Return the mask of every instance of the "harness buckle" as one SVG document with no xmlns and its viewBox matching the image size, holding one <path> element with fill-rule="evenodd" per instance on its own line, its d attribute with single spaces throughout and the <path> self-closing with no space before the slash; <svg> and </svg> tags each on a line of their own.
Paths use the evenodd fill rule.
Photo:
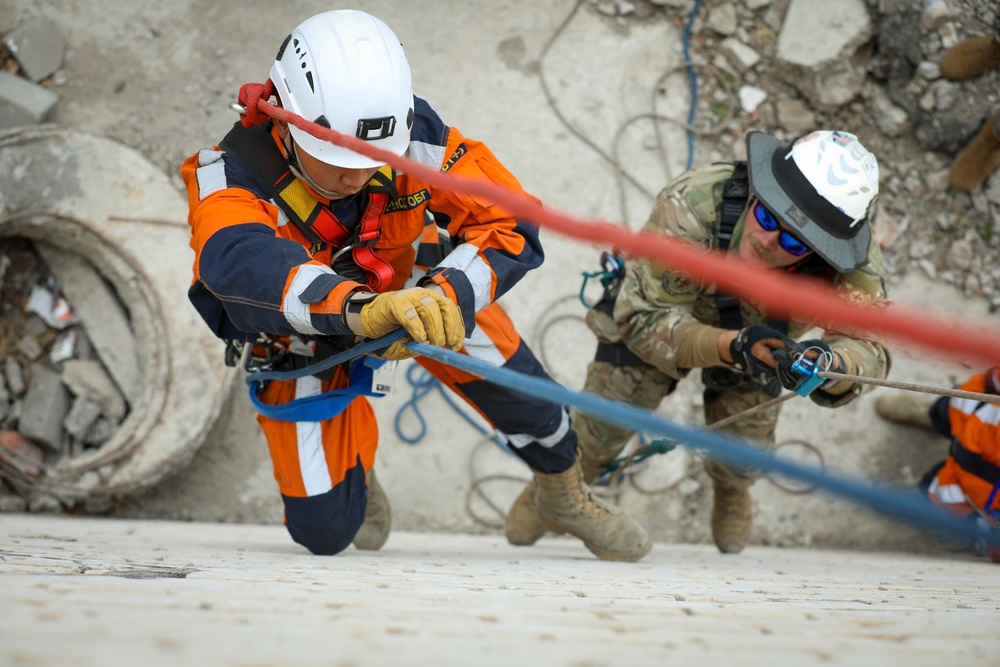
<svg viewBox="0 0 1000 667">
<path fill-rule="evenodd" d="M 276 339 L 268 334 L 260 333 L 252 344 L 245 340 L 232 339 L 226 341 L 225 358 L 225 364 L 230 367 L 241 367 L 249 373 L 272 370 L 277 362 L 284 356 L 283 351 L 277 349 L 274 344 Z"/>
</svg>

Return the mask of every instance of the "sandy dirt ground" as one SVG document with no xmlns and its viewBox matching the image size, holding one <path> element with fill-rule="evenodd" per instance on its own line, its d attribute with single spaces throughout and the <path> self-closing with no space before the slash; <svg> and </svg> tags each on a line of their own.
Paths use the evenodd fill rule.
<svg viewBox="0 0 1000 667">
<path fill-rule="evenodd" d="M 662 73 L 681 63 L 679 26 L 663 21 L 622 28 L 581 10 L 547 51 L 547 44 L 575 4 L 567 0 L 546 2 L 473 0 L 444 7 L 434 0 L 360 1 L 352 5 L 384 18 L 400 36 L 411 62 L 416 91 L 434 102 L 449 122 L 488 144 L 532 192 L 552 207 L 582 217 L 622 221 L 633 227 L 640 223 L 651 202 L 633 189 L 620 199 L 615 171 L 560 121 L 555 109 L 583 136 L 610 152 L 623 121 L 649 109 L 651 93 Z M 220 139 L 236 117 L 226 108 L 243 82 L 264 80 L 277 45 L 298 21 L 332 5 L 309 0 L 281 12 L 266 2 L 138 1 L 0 0 L 0 32 L 36 15 L 54 19 L 66 33 L 68 44 L 56 124 L 118 140 L 143 154 L 181 186 L 175 172 L 185 156 Z M 428 426 L 416 445 L 405 441 L 419 433 L 420 423 L 407 404 L 413 392 L 401 367 L 398 392 L 375 403 L 383 428 L 377 468 L 394 506 L 395 527 L 405 530 L 498 534 L 499 517 L 527 478 L 527 469 L 494 446 L 434 392 L 418 403 Z M 275 524 L 281 521 L 281 508 L 264 443 L 242 384 L 238 382 L 221 416 L 190 467 L 142 495 L 123 501 L 112 513 L 119 517 Z M 853 474 L 911 486 L 945 451 L 932 435 L 888 426 L 874 417 L 872 393 L 844 409 L 826 412 L 803 400 L 788 404 L 777 434 L 783 453 Z M 580 272 L 596 270 L 599 249 L 542 231 L 548 260 L 505 298 L 503 303 L 557 380 L 578 388 L 595 341 L 580 321 Z M 950 548 L 854 506 L 812 494 L 792 493 L 765 479 L 755 486 L 756 545 L 853 547 L 888 551 Z M 707 542 L 711 491 L 694 457 L 680 450 L 655 460 L 617 495 L 622 505 L 645 523 L 658 541 Z M 680 171 L 686 157 L 682 131 L 668 124 L 663 130 L 670 151 L 666 165 L 656 159 L 649 134 L 628 133 L 616 148 L 652 192 Z M 986 318 L 985 309 L 915 273 L 893 287 L 897 303 Z M 971 370 L 900 346 L 896 350 L 892 378 L 944 387 L 960 380 Z M 665 415 L 699 423 L 699 387 L 691 380 L 661 408 Z M 676 91 L 658 111 L 680 119 L 686 114 L 685 80 L 679 73 L 664 84 Z M 696 161 L 711 160 L 709 148 L 698 146 Z"/>
</svg>

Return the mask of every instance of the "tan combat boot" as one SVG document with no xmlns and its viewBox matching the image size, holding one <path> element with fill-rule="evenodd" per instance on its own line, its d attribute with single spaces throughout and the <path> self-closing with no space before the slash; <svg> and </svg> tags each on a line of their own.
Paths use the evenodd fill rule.
<svg viewBox="0 0 1000 667">
<path fill-rule="evenodd" d="M 538 487 L 536 482 L 533 478 L 524 489 L 512 505 L 507 514 L 505 528 L 505 533 L 509 543 L 516 546 L 529 546 L 534 544 L 547 532 L 538 515 L 536 497 L 537 499 Z"/>
<path fill-rule="evenodd" d="M 637 561 L 648 553 L 652 546 L 652 541 L 641 524 L 626 515 L 620 508 L 593 495 L 585 483 L 579 461 L 563 473 L 547 474 L 536 473 L 536 490 L 535 501 L 538 519 L 545 529 L 557 533 L 569 533 L 581 539 L 589 550 L 600 558 L 606 560 Z"/>
<path fill-rule="evenodd" d="M 505 533 L 509 543 L 516 546 L 529 546 L 534 544 L 547 532 L 538 515 L 537 502 L 537 482 L 532 480 L 513 503 L 507 514 L 505 529 Z M 577 451 L 584 482 L 591 484 L 605 472 L 607 463 L 615 458 L 622 447 L 618 447 L 614 453 L 601 452 L 595 457 L 588 454 L 582 447 Z"/>
<path fill-rule="evenodd" d="M 880 395 L 876 400 L 875 407 L 877 414 L 884 419 L 895 423 L 911 425 L 927 428 L 933 428 L 930 416 L 930 410 L 937 398 L 912 392 L 898 392 Z"/>
<path fill-rule="evenodd" d="M 950 174 L 950 184 L 957 189 L 965 191 L 974 189 L 982 184 L 1000 161 L 1000 113 L 994 112 L 983 124 L 974 138 L 959 154 L 954 161 Z"/>
<path fill-rule="evenodd" d="M 375 471 L 371 470 L 368 474 L 368 497 L 364 521 L 353 541 L 354 546 L 361 550 L 378 550 L 383 546 L 389 537 L 391 526 L 391 510 L 387 496 L 376 478 Z"/>
<path fill-rule="evenodd" d="M 713 480 L 714 495 L 711 524 L 713 539 L 718 549 L 725 554 L 739 554 L 748 543 L 752 528 L 752 503 L 748 488 L 754 480 L 738 476 L 724 466 L 712 460 L 706 460 L 704 466 L 706 471 Z"/>
<path fill-rule="evenodd" d="M 945 51 L 939 62 L 939 68 L 942 76 L 949 79 L 959 81 L 970 79 L 986 71 L 1000 66 L 1000 42 L 993 36 L 978 36 L 964 39 Z"/>
</svg>

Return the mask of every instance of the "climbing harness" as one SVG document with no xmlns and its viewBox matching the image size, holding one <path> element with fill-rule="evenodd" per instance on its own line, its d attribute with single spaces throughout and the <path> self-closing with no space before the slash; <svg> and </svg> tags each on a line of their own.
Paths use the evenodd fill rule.
<svg viewBox="0 0 1000 667">
<path fill-rule="evenodd" d="M 351 230 L 326 206 L 311 195 L 302 181 L 295 177 L 286 158 L 277 146 L 271 134 L 269 123 L 248 128 L 237 122 L 219 145 L 221 149 L 236 159 L 256 176 L 256 182 L 314 246 L 329 245 L 337 250 L 337 263 L 333 268 L 338 274 L 367 284 L 374 292 L 381 292 L 390 286 L 394 273 L 392 267 L 375 253 L 372 247 L 380 238 L 382 218 L 390 202 L 397 197 L 392 168 L 387 165 L 378 170 L 359 195 L 364 198 L 363 209 L 358 224 Z M 345 266 L 344 259 L 352 259 L 354 267 Z"/>
<path fill-rule="evenodd" d="M 339 415 L 358 396 L 380 396 L 385 394 L 384 388 L 374 386 L 374 372 L 384 364 L 386 360 L 365 356 L 383 349 L 407 336 L 405 329 L 399 329 L 379 339 L 369 339 L 320 361 L 297 369 L 287 370 L 260 370 L 249 374 L 246 378 L 250 399 L 256 409 L 264 416 L 278 421 L 291 422 L 312 422 L 325 421 Z M 320 375 L 340 364 L 350 362 L 348 386 L 274 406 L 263 403 L 259 396 L 266 382 L 272 380 L 289 380 L 314 375 Z"/>
</svg>

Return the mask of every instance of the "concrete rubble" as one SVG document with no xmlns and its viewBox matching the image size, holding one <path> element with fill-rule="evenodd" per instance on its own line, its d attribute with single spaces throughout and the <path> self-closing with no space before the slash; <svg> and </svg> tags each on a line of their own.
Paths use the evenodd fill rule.
<svg viewBox="0 0 1000 667">
<path fill-rule="evenodd" d="M 189 284 L 190 252 L 185 246 L 184 201 L 164 176 L 122 145 L 60 131 L 51 127 L 16 128 L 0 134 L 0 352 L 3 356 L 0 411 L 0 510 L 46 512 L 77 508 L 87 512 L 107 512 L 116 496 L 144 488 L 188 462 L 217 416 L 232 374 L 225 367 L 203 372 L 215 342 L 204 329 L 193 326 L 198 314 L 178 297 Z M 154 251 L 158 258 L 155 281 L 143 272 L 141 259 Z M 144 192 L 141 203 L 133 200 L 136 186 Z M 131 229 L 111 221 L 131 221 Z"/>
<path fill-rule="evenodd" d="M 24 23 L 3 36 L 0 52 L 0 129 L 44 122 L 52 116 L 59 97 L 51 88 L 56 82 L 55 74 L 62 67 L 66 46 L 64 37 L 55 23 L 49 19 L 37 18 Z"/>
</svg>

